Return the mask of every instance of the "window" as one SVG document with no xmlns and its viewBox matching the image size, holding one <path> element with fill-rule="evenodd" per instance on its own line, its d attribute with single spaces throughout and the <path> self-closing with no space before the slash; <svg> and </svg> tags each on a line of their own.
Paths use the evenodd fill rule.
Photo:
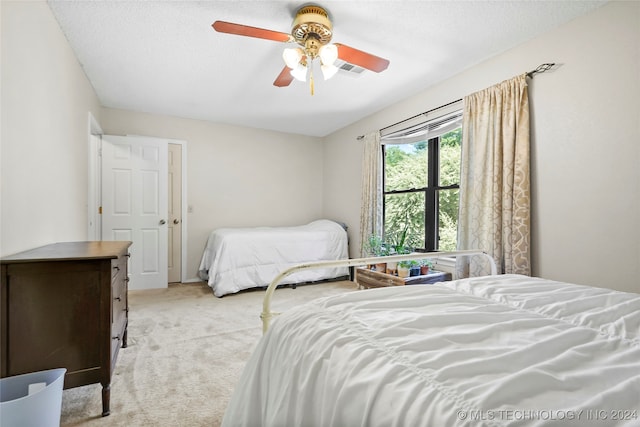
<svg viewBox="0 0 640 427">
<path fill-rule="evenodd" d="M 394 241 L 406 231 L 405 245 L 418 250 L 432 251 L 436 250 L 449 251 L 456 249 L 460 168 L 461 142 L 462 133 L 458 123 L 456 128 L 440 135 L 415 142 L 383 145 L 384 173 L 383 179 L 384 217 L 384 235 L 386 241 Z"/>
</svg>

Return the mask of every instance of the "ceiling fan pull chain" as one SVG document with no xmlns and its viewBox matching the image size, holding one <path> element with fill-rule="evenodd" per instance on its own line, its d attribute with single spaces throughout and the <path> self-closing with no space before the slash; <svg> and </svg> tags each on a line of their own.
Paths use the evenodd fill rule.
<svg viewBox="0 0 640 427">
<path fill-rule="evenodd" d="M 311 66 L 310 75 L 310 88 L 311 94 L 313 97 L 314 93 L 314 85 L 313 70 Z"/>
</svg>

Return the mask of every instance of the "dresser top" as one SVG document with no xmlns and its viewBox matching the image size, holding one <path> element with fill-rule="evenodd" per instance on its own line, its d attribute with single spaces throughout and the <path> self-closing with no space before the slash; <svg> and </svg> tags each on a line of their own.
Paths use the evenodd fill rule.
<svg viewBox="0 0 640 427">
<path fill-rule="evenodd" d="M 72 260 L 103 259 L 112 259 L 122 255 L 133 242 L 128 241 L 85 241 L 81 242 L 63 242 L 51 244 L 11 255 L 1 258 L 0 263 L 32 262 L 49 261 Z"/>
</svg>

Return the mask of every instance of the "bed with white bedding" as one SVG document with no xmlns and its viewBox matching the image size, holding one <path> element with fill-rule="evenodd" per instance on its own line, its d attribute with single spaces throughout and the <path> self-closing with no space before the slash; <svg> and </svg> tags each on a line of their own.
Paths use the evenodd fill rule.
<svg viewBox="0 0 640 427">
<path fill-rule="evenodd" d="M 222 228 L 213 231 L 209 237 L 199 267 L 199 276 L 213 289 L 214 295 L 219 297 L 246 289 L 267 286 L 279 272 L 297 264 L 316 261 L 335 260 L 348 258 L 348 247 L 347 234 L 344 226 L 334 221 L 321 219 L 302 226 L 284 227 Z M 348 276 L 348 267 L 333 267 L 329 268 L 302 271 L 290 276 L 282 284 L 291 284 L 318 281 Z"/>
<path fill-rule="evenodd" d="M 401 286 L 358 291 L 312 301 L 279 315 L 257 345 L 235 389 L 223 421 L 223 426 L 536 426 L 560 425 L 565 426 L 640 425 L 640 295 L 516 275 L 500 275 L 457 280 L 433 285 Z"/>
</svg>

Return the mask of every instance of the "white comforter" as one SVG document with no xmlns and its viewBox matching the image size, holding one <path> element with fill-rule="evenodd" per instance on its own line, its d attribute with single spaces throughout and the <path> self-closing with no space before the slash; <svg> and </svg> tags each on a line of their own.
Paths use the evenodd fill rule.
<svg viewBox="0 0 640 427">
<path fill-rule="evenodd" d="M 573 425 L 577 426 L 640 425 L 640 295 L 511 275 L 459 280 L 442 284 L 395 287 L 359 291 L 313 301 L 277 317 L 251 357 L 233 395 L 224 418 L 223 426 L 408 426 L 456 426 Z"/>
<path fill-rule="evenodd" d="M 266 286 L 283 270 L 302 263 L 316 261 L 346 259 L 348 255 L 347 233 L 340 224 L 329 220 L 318 220 L 302 226 L 287 227 L 224 228 L 213 231 L 210 235 L 200 263 L 199 276 L 208 283 L 218 297 L 255 287 Z M 348 269 L 344 267 L 313 269 L 297 272 L 287 277 L 281 284 L 309 282 L 334 278 L 348 275 Z"/>
</svg>

